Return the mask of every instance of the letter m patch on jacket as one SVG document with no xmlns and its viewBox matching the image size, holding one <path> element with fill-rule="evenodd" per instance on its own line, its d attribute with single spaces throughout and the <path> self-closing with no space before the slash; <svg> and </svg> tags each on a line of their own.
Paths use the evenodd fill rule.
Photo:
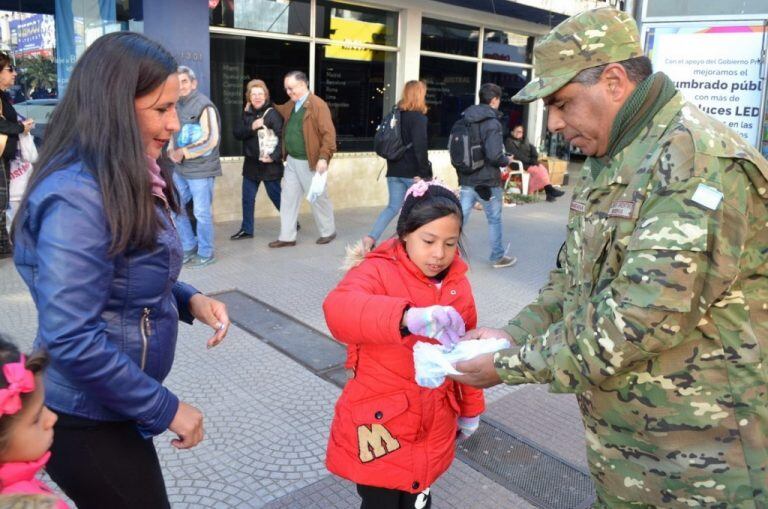
<svg viewBox="0 0 768 509">
<path fill-rule="evenodd" d="M 390 453 L 400 448 L 400 444 L 389 432 L 382 424 L 372 424 L 370 428 L 366 425 L 362 425 L 358 427 L 359 458 L 362 462 L 366 463 Z"/>
</svg>

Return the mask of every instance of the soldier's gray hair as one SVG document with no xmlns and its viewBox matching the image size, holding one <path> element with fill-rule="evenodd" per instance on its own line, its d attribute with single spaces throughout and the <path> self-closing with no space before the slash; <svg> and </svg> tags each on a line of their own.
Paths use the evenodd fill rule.
<svg viewBox="0 0 768 509">
<path fill-rule="evenodd" d="M 178 74 L 187 74 L 192 81 L 197 80 L 196 75 L 194 71 L 189 67 L 185 66 L 178 66 L 177 71 Z"/>
<path fill-rule="evenodd" d="M 626 70 L 629 80 L 633 83 L 638 84 L 644 80 L 653 73 L 651 60 L 645 56 L 634 58 L 617 62 Z M 578 83 L 587 86 L 595 85 L 606 68 L 609 64 L 605 64 L 600 66 L 592 67 L 581 71 L 568 83 Z"/>
</svg>

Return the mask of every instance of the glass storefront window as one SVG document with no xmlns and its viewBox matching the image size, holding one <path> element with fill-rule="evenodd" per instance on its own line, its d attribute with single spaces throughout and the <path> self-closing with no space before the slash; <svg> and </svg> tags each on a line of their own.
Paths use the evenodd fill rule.
<svg viewBox="0 0 768 509">
<path fill-rule="evenodd" d="M 390 46 L 397 46 L 397 31 L 398 15 L 394 12 L 349 5 L 338 2 L 318 0 L 316 18 L 316 37 L 349 42 L 355 44 L 365 43 Z"/>
<path fill-rule="evenodd" d="M 487 29 L 485 31 L 483 50 L 483 58 L 518 63 L 530 63 L 532 51 L 533 38 L 501 30 Z"/>
<path fill-rule="evenodd" d="M 475 27 L 468 26 L 442 21 L 427 18 L 423 18 L 422 25 L 421 47 L 422 51 L 428 51 L 476 57 L 478 55 L 479 29 Z"/>
<path fill-rule="evenodd" d="M 236 123 L 240 121 L 245 101 L 244 93 L 247 82 L 251 79 L 263 79 L 269 89 L 271 101 L 278 104 L 286 102 L 288 98 L 283 87 L 283 80 L 286 73 L 293 70 L 309 71 L 309 44 L 305 42 L 286 41 L 248 37 L 211 34 L 211 77 L 211 99 L 220 111 L 222 126 L 220 152 L 222 156 L 242 156 L 242 143 L 234 139 L 232 131 Z"/>
<path fill-rule="evenodd" d="M 647 8 L 646 17 L 687 16 L 701 18 L 701 16 L 734 15 L 765 15 L 768 11 L 768 5 L 765 0 L 744 0 L 734 1 L 712 0 L 678 0 L 672 2 L 668 0 L 647 0 Z"/>
<path fill-rule="evenodd" d="M 429 149 L 446 150 L 449 133 L 453 124 L 459 117 L 462 111 L 476 102 L 476 63 L 422 56 L 420 60 L 420 78 L 427 83 L 428 127 Z"/>
<path fill-rule="evenodd" d="M 317 45 L 316 53 L 315 93 L 328 103 L 337 133 L 337 142 L 339 151 L 372 151 L 374 133 L 383 116 L 395 103 L 396 74 L 397 52 L 351 49 L 338 45 Z"/>
<path fill-rule="evenodd" d="M 309 35 L 310 21 L 310 0 L 223 0 L 209 3 L 216 3 L 215 7 L 209 8 L 210 20 L 210 25 L 295 35 Z"/>
<path fill-rule="evenodd" d="M 526 109 L 525 105 L 513 104 L 510 99 L 525 86 L 529 80 L 530 72 L 528 69 L 487 63 L 482 66 L 481 83 L 494 83 L 500 86 L 503 91 L 502 101 L 499 109 L 502 113 L 502 125 L 505 138 L 515 125 L 521 124 L 525 125 L 525 117 Z"/>
<path fill-rule="evenodd" d="M 82 0 L 34 1 L 19 0 L 12 2 L 0 2 L 0 49 L 10 55 L 18 71 L 15 85 L 8 91 L 19 114 L 36 121 L 36 126 L 31 133 L 39 139 L 43 137 L 44 130 L 60 95 L 65 89 L 76 60 L 94 40 L 106 33 L 123 30 L 142 31 L 142 6 L 140 1 L 119 0 L 115 1 L 103 0 L 98 2 Z"/>
</svg>

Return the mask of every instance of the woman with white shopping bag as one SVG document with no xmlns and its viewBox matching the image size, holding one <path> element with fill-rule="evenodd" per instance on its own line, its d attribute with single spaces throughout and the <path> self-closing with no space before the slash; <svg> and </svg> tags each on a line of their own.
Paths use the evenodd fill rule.
<svg viewBox="0 0 768 509">
<path fill-rule="evenodd" d="M 28 135 L 30 130 L 34 127 L 34 122 L 31 118 L 19 123 L 18 116 L 11 103 L 8 91 L 15 83 L 17 73 L 9 55 L 4 52 L 0 52 L 0 103 L 2 111 L 0 111 L 0 164 L 2 164 L 2 171 L 0 171 L 0 259 L 10 257 L 11 253 L 11 245 L 6 224 L 6 212 L 8 208 L 10 196 L 10 164 L 16 155 L 19 139 L 19 135 L 24 134 Z"/>
</svg>

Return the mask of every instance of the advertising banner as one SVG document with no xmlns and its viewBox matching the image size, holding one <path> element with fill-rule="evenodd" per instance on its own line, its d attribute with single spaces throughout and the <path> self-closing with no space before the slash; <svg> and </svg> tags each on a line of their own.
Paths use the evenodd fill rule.
<svg viewBox="0 0 768 509">
<path fill-rule="evenodd" d="M 647 26 L 645 41 L 646 54 L 652 59 L 654 71 L 662 71 L 669 76 L 688 101 L 734 130 L 752 145 L 758 147 L 761 143 L 761 103 L 766 84 L 766 64 L 761 60 L 765 38 L 765 27 L 761 24 L 745 24 L 739 21 L 740 25 L 730 25 L 698 23 L 681 23 L 674 26 Z"/>
<path fill-rule="evenodd" d="M 11 35 L 11 39 L 16 41 L 14 52 L 17 57 L 21 56 L 42 55 L 50 57 L 52 54 L 52 50 L 55 45 L 55 41 L 53 17 L 48 15 L 35 14 L 22 19 L 14 19 L 9 22 Z"/>
</svg>

